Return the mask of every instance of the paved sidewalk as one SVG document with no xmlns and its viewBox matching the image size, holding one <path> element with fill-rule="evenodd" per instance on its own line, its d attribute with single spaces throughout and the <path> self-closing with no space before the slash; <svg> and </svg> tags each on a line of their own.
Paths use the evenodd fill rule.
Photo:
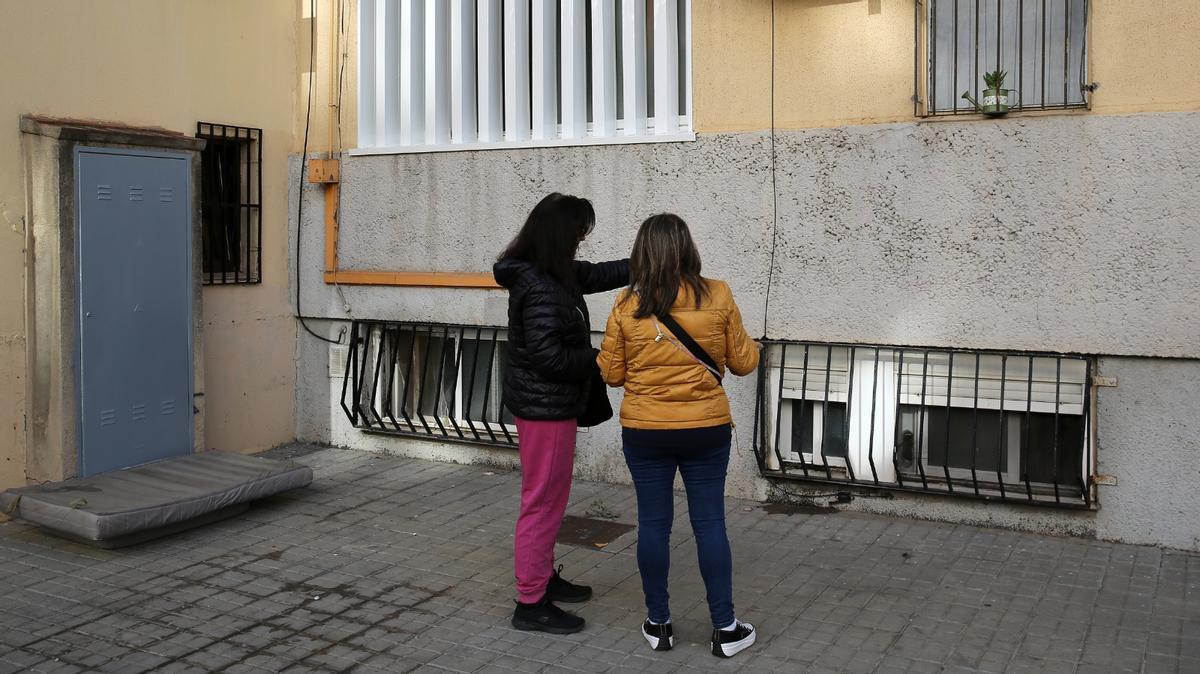
<svg viewBox="0 0 1200 674">
<path fill-rule="evenodd" d="M 678 646 L 671 653 L 651 653 L 637 631 L 643 615 L 634 551 L 636 532 L 626 533 L 602 549 L 559 546 L 567 576 L 594 585 L 597 597 L 579 609 L 590 623 L 583 633 L 562 637 L 515 632 L 507 624 L 512 609 L 511 546 L 519 479 L 516 473 L 372 455 L 355 451 L 299 447 L 278 453 L 303 454 L 318 476 L 311 488 L 272 499 L 224 523 L 125 550 L 101 551 L 53 539 L 16 522 L 0 526 L 0 671 L 313 671 L 682 671 L 689 670 L 819 672 L 1200 672 L 1200 556 L 1140 547 L 846 513 L 772 512 L 753 502 L 731 501 L 729 521 L 736 568 L 735 595 L 739 616 L 759 626 L 759 644 L 731 661 L 718 661 L 707 650 L 709 625 L 683 500 L 678 501 L 671 588 Z M 569 512 L 577 515 L 608 510 L 632 524 L 636 514 L 631 488 L 577 482 Z"/>
</svg>

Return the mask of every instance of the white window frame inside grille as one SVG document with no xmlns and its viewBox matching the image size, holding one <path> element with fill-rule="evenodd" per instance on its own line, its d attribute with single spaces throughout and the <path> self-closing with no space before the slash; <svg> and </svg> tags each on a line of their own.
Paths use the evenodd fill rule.
<svg viewBox="0 0 1200 674">
<path fill-rule="evenodd" d="M 1081 359 L 1061 358 L 1062 373 L 1058 373 L 1055 356 L 1034 356 L 1031 387 L 1028 360 L 1024 357 L 1009 357 L 1005 366 L 999 355 L 980 354 L 978 398 L 975 392 L 975 353 L 956 353 L 947 402 L 948 354 L 904 349 L 902 362 L 899 349 L 866 346 L 855 347 L 853 376 L 849 370 L 850 346 L 809 345 L 806 369 L 804 344 L 790 344 L 787 349 L 781 386 L 780 345 L 772 345 L 766 380 L 766 467 L 777 471 L 779 458 L 794 464 L 804 463 L 820 472 L 827 467 L 845 477 L 849 468 L 860 479 L 872 479 L 872 460 L 879 483 L 913 482 L 917 469 L 895 472 L 900 461 L 894 462 L 899 405 L 909 405 L 944 408 L 1000 410 L 1000 384 L 1004 382 L 1003 411 L 1015 417 L 1001 421 L 1007 424 L 1008 461 L 1003 471 L 1007 485 L 1013 483 L 1020 470 L 1020 418 L 1026 414 L 1054 414 L 1057 402 L 1058 415 L 1082 418 L 1084 447 L 1091 447 L 1091 418 L 1085 406 L 1087 366 Z M 848 403 L 847 459 L 821 455 L 822 429 L 815 419 L 825 402 Z M 802 400 L 814 402 L 812 435 L 813 451 L 800 452 L 792 446 L 792 430 L 796 421 L 790 404 L 779 404 L 781 398 L 798 403 Z M 920 463 L 929 478 L 944 478 L 943 464 L 929 463 L 929 416 L 925 414 Z M 948 467 L 953 480 L 971 480 L 971 471 Z M 989 480 L 988 473 L 978 469 L 980 482 Z M 827 362 L 830 368 L 828 395 L 825 386 Z M 1086 484 L 1086 460 L 1079 477 Z M 1057 391 L 1054 382 L 1056 377 L 1062 377 Z M 1033 481 L 1039 487 L 1052 486 Z"/>
<path fill-rule="evenodd" d="M 360 0 L 358 23 L 358 147 L 349 152 L 358 155 L 694 141 L 692 122 L 692 0 L 653 0 L 653 20 L 648 22 L 647 0 L 623 0 L 620 6 L 613 0 Z M 648 116 L 648 82 L 653 73 L 655 99 L 670 103 Z M 585 33 L 585 8 L 591 8 L 591 68 L 588 72 Z M 616 52 L 616 31 L 644 36 L 642 40 L 622 40 L 621 53 Z M 622 68 L 622 107 L 617 109 L 617 66 Z M 679 100 L 681 64 L 685 79 Z M 586 98 L 589 81 L 592 89 L 590 107 Z M 654 41 L 651 54 L 645 36 Z"/>
</svg>

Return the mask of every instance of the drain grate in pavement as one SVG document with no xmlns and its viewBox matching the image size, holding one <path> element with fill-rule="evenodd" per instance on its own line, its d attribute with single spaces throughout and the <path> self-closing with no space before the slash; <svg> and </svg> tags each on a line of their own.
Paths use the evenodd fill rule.
<svg viewBox="0 0 1200 674">
<path fill-rule="evenodd" d="M 584 547 L 603 548 L 623 534 L 634 529 L 633 525 L 610 521 L 569 515 L 564 518 L 557 540 L 558 543 L 575 545 Z"/>
</svg>

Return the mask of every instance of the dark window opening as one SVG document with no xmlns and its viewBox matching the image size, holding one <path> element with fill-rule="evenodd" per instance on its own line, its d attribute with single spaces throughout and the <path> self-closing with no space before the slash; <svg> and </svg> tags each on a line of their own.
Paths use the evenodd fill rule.
<svg viewBox="0 0 1200 674">
<path fill-rule="evenodd" d="M 204 285 L 261 284 L 262 252 L 261 248 L 262 222 L 261 192 L 262 188 L 262 129 L 199 122 L 196 136 L 207 141 L 201 157 L 202 276 Z"/>
<path fill-rule="evenodd" d="M 794 451 L 815 455 L 813 463 L 820 463 L 822 454 L 825 458 L 845 458 L 847 454 L 846 421 L 846 405 L 842 403 L 825 403 L 814 401 L 804 401 L 792 400 L 793 416 L 792 426 Z"/>
</svg>

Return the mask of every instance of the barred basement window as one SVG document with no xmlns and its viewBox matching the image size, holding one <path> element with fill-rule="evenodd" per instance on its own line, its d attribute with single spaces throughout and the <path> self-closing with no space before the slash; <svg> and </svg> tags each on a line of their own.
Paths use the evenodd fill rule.
<svg viewBox="0 0 1200 674">
<path fill-rule="evenodd" d="M 201 174 L 202 272 L 203 283 L 209 285 L 261 283 L 262 187 L 262 129 L 203 122 L 198 122 L 196 137 L 207 140 L 202 156 Z"/>
<path fill-rule="evenodd" d="M 354 426 L 367 431 L 399 435 L 431 436 L 456 441 L 516 447 L 515 419 L 502 405 L 502 377 L 507 364 L 506 331 L 500 328 L 378 321 L 355 321 L 351 329 L 352 341 L 348 352 L 341 406 Z"/>
<path fill-rule="evenodd" d="M 769 345 L 760 373 L 759 412 L 756 418 L 756 450 L 764 475 L 961 495 L 1039 504 L 1089 506 L 1094 502 L 1090 445 L 1090 359 L 1066 355 L 895 348 L 878 346 L 775 342 Z"/>
<path fill-rule="evenodd" d="M 983 105 L 984 74 L 1000 69 L 1006 72 L 1004 88 L 1010 89 L 1009 102 L 1010 110 L 1037 110 L 1085 107 L 1090 86 L 1087 82 L 1087 58 L 1088 0 L 926 0 L 918 5 L 919 27 L 924 25 L 924 50 L 918 45 L 918 52 L 927 54 L 924 91 L 918 95 L 927 115 L 971 114 L 977 107 L 961 95 L 965 92 Z"/>
<path fill-rule="evenodd" d="M 431 2 L 408 0 L 361 0 L 359 4 L 359 133 L 357 153 L 479 149 L 496 147 L 565 145 L 694 140 L 691 128 L 690 0 L 454 0 Z"/>
</svg>

